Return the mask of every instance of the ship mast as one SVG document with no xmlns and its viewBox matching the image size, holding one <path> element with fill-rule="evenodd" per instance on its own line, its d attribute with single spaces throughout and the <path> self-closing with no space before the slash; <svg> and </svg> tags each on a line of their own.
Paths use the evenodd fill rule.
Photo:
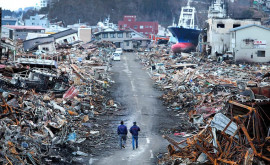
<svg viewBox="0 0 270 165">
<path fill-rule="evenodd" d="M 195 15 L 196 9 L 194 7 L 190 7 L 190 2 L 193 0 L 188 0 L 187 5 L 187 6 L 181 8 L 181 11 L 178 23 L 178 27 L 181 27 L 191 29 L 195 29 Z"/>
<path fill-rule="evenodd" d="M 188 0 L 187 5 L 188 6 L 190 6 L 190 0 Z"/>
</svg>

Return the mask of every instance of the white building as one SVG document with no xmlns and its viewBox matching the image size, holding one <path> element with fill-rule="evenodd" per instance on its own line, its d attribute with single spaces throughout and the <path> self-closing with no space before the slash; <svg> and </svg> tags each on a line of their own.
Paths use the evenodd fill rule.
<svg viewBox="0 0 270 165">
<path fill-rule="evenodd" d="M 36 9 L 40 9 L 45 7 L 52 6 L 57 2 L 60 0 L 40 0 L 39 3 L 36 4 Z"/>
<path fill-rule="evenodd" d="M 26 19 L 25 22 L 25 26 L 41 26 L 45 28 L 48 28 L 50 24 L 50 23 L 46 15 L 37 15 L 33 16 L 30 16 L 30 19 Z"/>
<path fill-rule="evenodd" d="M 92 29 L 90 28 L 79 28 L 78 31 L 79 40 L 83 41 L 85 43 L 90 42 L 92 39 Z"/>
<path fill-rule="evenodd" d="M 48 1 L 50 0 L 40 0 L 40 7 L 43 8 L 48 6 Z"/>
<path fill-rule="evenodd" d="M 208 43 L 206 50 L 210 50 L 212 56 L 214 56 L 217 54 L 223 54 L 229 51 L 230 45 L 230 29 L 247 25 L 252 24 L 262 25 L 260 24 L 262 23 L 258 20 L 250 19 L 241 19 L 221 18 L 210 18 L 209 20 L 208 18 L 207 38 L 207 45 Z"/>
<path fill-rule="evenodd" d="M 270 29 L 263 26 L 252 24 L 236 28 L 230 30 L 231 34 L 231 48 L 230 48 L 233 53 L 235 57 L 235 61 L 238 62 L 270 62 Z"/>
</svg>

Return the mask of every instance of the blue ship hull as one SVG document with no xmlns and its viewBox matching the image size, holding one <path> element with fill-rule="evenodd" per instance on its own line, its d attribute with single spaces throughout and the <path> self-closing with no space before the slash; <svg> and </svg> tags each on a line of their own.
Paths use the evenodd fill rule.
<svg viewBox="0 0 270 165">
<path fill-rule="evenodd" d="M 190 29 L 179 27 L 170 27 L 168 28 L 169 30 L 176 39 L 177 39 L 178 43 L 191 43 L 189 44 L 193 46 L 192 47 L 187 49 L 193 49 L 197 46 L 198 42 L 198 38 L 200 33 L 201 33 L 201 30 L 194 29 Z"/>
</svg>

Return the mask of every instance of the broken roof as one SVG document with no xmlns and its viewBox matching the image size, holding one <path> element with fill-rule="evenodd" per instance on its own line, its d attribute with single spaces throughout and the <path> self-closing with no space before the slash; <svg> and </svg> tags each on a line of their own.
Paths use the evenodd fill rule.
<svg viewBox="0 0 270 165">
<path fill-rule="evenodd" d="M 26 40 L 23 42 L 23 46 L 25 51 L 30 51 L 37 47 L 39 45 L 46 43 L 54 42 L 54 38 L 52 37 L 37 37 L 39 38 L 29 39 L 31 40 Z"/>
<path fill-rule="evenodd" d="M 54 34 L 49 35 L 49 37 L 54 37 L 56 39 L 66 36 L 76 33 L 77 33 L 77 31 L 72 29 L 68 29 Z"/>
<path fill-rule="evenodd" d="M 234 31 L 243 30 L 241 29 L 249 28 L 253 26 L 255 26 L 266 30 L 270 30 L 270 28 L 268 28 L 264 26 L 254 24 L 250 24 L 248 25 L 242 26 L 235 28 L 234 28 L 230 30 L 231 32 Z"/>
</svg>

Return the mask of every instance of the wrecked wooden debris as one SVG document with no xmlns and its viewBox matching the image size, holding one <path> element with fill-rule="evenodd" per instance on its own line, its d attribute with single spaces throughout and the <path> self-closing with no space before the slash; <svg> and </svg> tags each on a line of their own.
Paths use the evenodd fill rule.
<svg viewBox="0 0 270 165">
<path fill-rule="evenodd" d="M 38 164 L 63 163 L 78 162 L 82 157 L 86 157 L 85 153 L 99 145 L 103 144 L 106 139 L 99 137 L 104 137 L 104 133 L 102 130 L 102 125 L 95 124 L 98 116 L 104 115 L 108 112 L 117 111 L 122 106 L 107 96 L 110 86 L 113 82 L 108 71 L 109 63 L 114 47 L 110 48 L 106 48 L 92 49 L 99 47 L 95 44 L 88 44 L 84 50 L 79 49 L 77 50 L 65 49 L 66 53 L 60 53 L 59 59 L 47 65 L 45 60 L 30 59 L 24 60 L 21 58 L 13 63 L 4 65 L 0 67 L 0 124 L 1 134 L 0 139 L 2 147 L 0 160 L 1 164 Z M 68 149 L 75 154 L 66 157 L 62 150 Z M 63 56 L 69 56 L 69 60 L 63 60 Z M 77 60 L 80 58 L 85 60 L 82 62 Z M 113 44 L 105 42 L 108 46 Z M 106 104 L 109 99 L 111 104 Z M 94 71 L 99 67 L 98 72 Z M 102 58 L 99 54 L 103 54 Z"/>
<path fill-rule="evenodd" d="M 259 65 L 245 64 L 247 65 L 238 64 L 216 63 L 194 54 L 187 56 L 174 56 L 166 55 L 166 48 L 162 46 L 149 53 L 138 53 L 139 58 L 146 69 L 149 70 L 157 88 L 161 89 L 164 93 L 160 98 L 163 104 L 167 106 L 167 110 L 173 112 L 180 117 L 184 114 L 188 114 L 189 118 L 189 127 L 195 126 L 196 130 L 191 130 L 182 135 L 178 132 L 183 132 L 182 127 L 172 132 L 173 136 L 165 133 L 164 137 L 170 144 L 168 147 L 168 156 L 164 155 L 159 161 L 160 164 L 179 162 L 195 162 L 215 164 L 247 164 L 251 162 L 262 162 L 269 163 L 270 158 L 269 145 L 269 114 L 268 110 L 270 106 L 269 88 L 270 84 L 269 79 L 264 76 L 270 70 L 269 66 L 264 64 Z M 175 140 L 176 136 L 181 137 L 181 141 Z M 191 137 L 186 138 L 184 134 L 191 134 Z"/>
</svg>

